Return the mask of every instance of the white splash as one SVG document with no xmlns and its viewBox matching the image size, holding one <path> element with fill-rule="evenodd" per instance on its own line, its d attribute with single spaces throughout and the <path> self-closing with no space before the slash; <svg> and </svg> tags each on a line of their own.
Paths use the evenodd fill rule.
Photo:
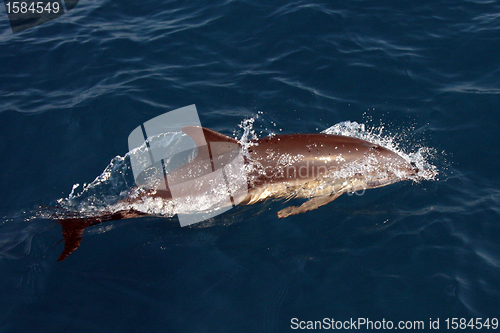
<svg viewBox="0 0 500 333">
<path fill-rule="evenodd" d="M 439 173 L 437 167 L 429 162 L 436 153 L 435 149 L 427 147 L 417 147 L 417 150 L 413 152 L 406 152 L 402 147 L 403 140 L 395 135 L 391 136 L 385 132 L 385 126 L 375 127 L 367 129 L 365 124 L 360 124 L 356 122 L 345 121 L 324 129 L 321 133 L 346 136 L 361 139 L 379 145 L 392 151 L 400 156 L 405 160 L 419 169 L 418 173 L 412 177 L 412 181 L 431 180 L 436 180 Z"/>
</svg>

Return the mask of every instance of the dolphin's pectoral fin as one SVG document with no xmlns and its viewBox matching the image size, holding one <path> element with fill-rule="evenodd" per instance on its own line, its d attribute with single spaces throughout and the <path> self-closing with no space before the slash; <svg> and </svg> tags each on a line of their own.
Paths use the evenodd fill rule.
<svg viewBox="0 0 500 333">
<path fill-rule="evenodd" d="M 281 219 L 293 215 L 295 215 L 316 209 L 321 206 L 325 205 L 333 201 L 340 196 L 344 192 L 337 192 L 337 193 L 327 196 L 316 197 L 312 198 L 304 203 L 300 206 L 290 206 L 281 210 L 277 213 L 277 217 Z"/>
</svg>

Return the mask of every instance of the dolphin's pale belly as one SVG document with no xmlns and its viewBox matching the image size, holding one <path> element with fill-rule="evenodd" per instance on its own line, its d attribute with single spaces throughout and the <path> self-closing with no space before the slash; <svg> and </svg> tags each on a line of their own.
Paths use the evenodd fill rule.
<svg viewBox="0 0 500 333">
<path fill-rule="evenodd" d="M 308 181 L 302 183 L 294 182 L 281 182 L 268 184 L 251 189 L 246 197 L 242 202 L 242 204 L 250 205 L 267 199 L 276 198 L 302 198 L 309 199 L 315 197 L 321 197 L 353 192 L 360 191 L 369 188 L 375 188 L 372 186 L 368 186 L 365 180 L 358 178 L 349 179 L 341 178 L 339 179 L 319 179 Z"/>
</svg>

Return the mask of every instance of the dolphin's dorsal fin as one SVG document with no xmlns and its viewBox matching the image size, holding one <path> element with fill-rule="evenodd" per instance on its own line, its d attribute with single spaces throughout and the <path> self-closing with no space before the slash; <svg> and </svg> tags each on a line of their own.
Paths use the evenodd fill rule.
<svg viewBox="0 0 500 333">
<path fill-rule="evenodd" d="M 171 177 L 167 182 L 175 184 L 203 176 L 220 168 L 232 161 L 238 153 L 240 147 L 237 141 L 230 137 L 206 128 L 197 126 L 184 126 L 181 130 L 190 136 L 196 144 L 198 149 L 196 158 L 189 163 L 180 168 L 175 170 L 175 173 L 171 173 Z M 194 167 L 198 172 L 192 172 Z"/>
<path fill-rule="evenodd" d="M 236 140 L 230 137 L 220 133 L 207 128 L 196 126 L 182 126 L 182 131 L 190 136 L 198 147 L 206 145 L 211 142 L 228 142 L 232 143 L 237 144 Z"/>
</svg>

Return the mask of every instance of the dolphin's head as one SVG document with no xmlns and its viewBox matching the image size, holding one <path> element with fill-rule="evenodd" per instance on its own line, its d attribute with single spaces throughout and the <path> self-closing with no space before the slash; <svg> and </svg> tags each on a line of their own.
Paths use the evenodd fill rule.
<svg viewBox="0 0 500 333">
<path fill-rule="evenodd" d="M 384 147 L 377 145 L 373 145 L 365 155 L 363 161 L 366 165 L 367 169 L 365 173 L 367 185 L 371 188 L 379 187 L 405 180 L 413 180 L 417 179 L 418 175 L 421 171 L 414 162 L 408 161 L 398 154 Z"/>
</svg>

